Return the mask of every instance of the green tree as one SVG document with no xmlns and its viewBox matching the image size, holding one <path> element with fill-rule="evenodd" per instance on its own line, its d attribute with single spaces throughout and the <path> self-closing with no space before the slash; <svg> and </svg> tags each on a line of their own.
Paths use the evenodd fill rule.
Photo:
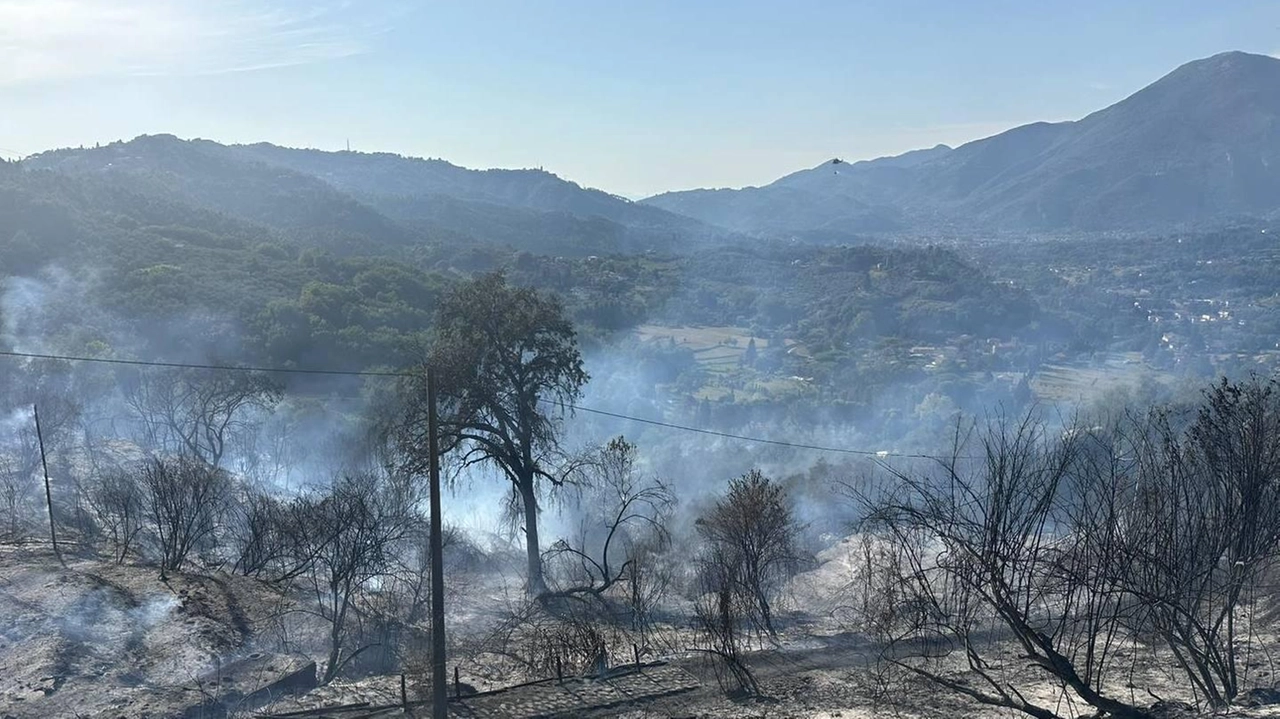
<svg viewBox="0 0 1280 719">
<path fill-rule="evenodd" d="M 426 358 L 439 377 L 440 423 L 444 449 L 457 449 L 463 464 L 487 463 L 498 468 L 509 482 L 515 505 L 522 514 L 527 553 L 529 594 L 540 595 L 546 593 L 538 531 L 539 496 L 546 489 L 562 486 L 568 476 L 558 437 L 566 404 L 576 400 L 588 379 L 578 347 L 576 332 L 559 299 L 528 288 L 509 285 L 503 273 L 490 273 L 458 285 L 445 295 L 437 312 L 434 338 Z M 402 458 L 416 465 L 408 468 L 419 473 L 426 469 L 426 409 L 421 379 L 412 379 L 400 394 L 409 400 L 393 438 Z"/>
</svg>

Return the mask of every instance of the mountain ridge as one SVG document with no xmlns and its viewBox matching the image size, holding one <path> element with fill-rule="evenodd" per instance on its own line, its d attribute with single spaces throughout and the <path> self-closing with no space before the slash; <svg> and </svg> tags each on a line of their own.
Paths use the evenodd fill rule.
<svg viewBox="0 0 1280 719">
<path fill-rule="evenodd" d="M 944 146 L 854 163 L 833 160 L 785 176 L 763 187 L 734 190 L 698 190 L 659 194 L 641 201 L 744 232 L 757 234 L 796 233 L 835 229 L 850 232 L 882 232 L 868 218 L 899 217 L 893 231 L 923 230 L 939 222 L 978 230 L 1116 230 L 1218 223 L 1245 216 L 1271 216 L 1280 211 L 1280 59 L 1235 51 L 1188 62 L 1118 102 L 1073 121 L 1030 123 L 950 149 Z"/>
<path fill-rule="evenodd" d="M 138 191 L 285 230 L 345 234 L 348 246 L 364 240 L 403 246 L 439 242 L 503 244 L 540 253 L 577 254 L 658 250 L 727 236 L 726 230 L 569 181 L 542 170 L 470 170 L 442 160 L 411 158 L 385 153 L 355 153 L 286 148 L 266 143 L 227 145 L 204 139 L 183 140 L 172 135 L 147 135 L 99 147 L 50 150 L 23 160 L 26 169 L 105 177 Z"/>
<path fill-rule="evenodd" d="M 150 135 L 101 147 L 51 150 L 22 160 L 23 167 L 104 176 L 139 191 L 285 230 L 339 236 L 335 246 L 375 242 L 406 246 L 425 243 L 489 243 L 553 254 L 668 251 L 760 236 L 841 242 L 863 235 L 921 234 L 943 229 L 961 232 L 1049 232 L 1163 230 L 1220 225 L 1244 219 L 1280 217 L 1280 59 L 1229 51 L 1184 64 L 1118 102 L 1073 121 L 1030 123 L 954 147 L 939 145 L 892 156 L 849 162 L 835 158 L 755 188 L 677 190 L 634 201 L 536 169 L 470 169 L 442 160 L 385 153 L 339 152 Z"/>
</svg>

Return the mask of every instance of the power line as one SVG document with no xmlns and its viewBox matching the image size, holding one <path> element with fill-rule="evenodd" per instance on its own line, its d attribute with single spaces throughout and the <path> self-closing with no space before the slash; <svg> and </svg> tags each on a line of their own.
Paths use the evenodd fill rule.
<svg viewBox="0 0 1280 719">
<path fill-rule="evenodd" d="M 791 442 L 736 434 L 683 425 L 631 416 L 567 403 L 562 404 L 566 407 L 578 411 L 671 429 L 742 441 L 816 451 L 882 458 L 887 457 L 925 459 L 939 459 L 931 455 L 840 448 Z"/>
<path fill-rule="evenodd" d="M 315 375 L 404 378 L 412 378 L 421 376 L 407 372 L 385 371 L 368 371 L 201 364 L 121 359 L 7 351 L 0 351 L 0 355 L 16 358 L 98 363 L 132 366 L 229 371 L 284 373 Z M 932 455 L 841 448 L 793 442 L 731 433 L 627 415 L 604 410 L 551 400 L 543 400 L 547 403 L 586 413 L 669 429 L 746 442 L 814 451 L 877 458 L 940 459 Z"/>
<path fill-rule="evenodd" d="M 394 377 L 411 377 L 416 376 L 406 372 L 317 369 L 203 364 L 135 360 L 108 358 L 0 351 L 0 355 L 18 358 L 99 363 L 134 366 L 231 371 L 340 376 Z"/>
</svg>

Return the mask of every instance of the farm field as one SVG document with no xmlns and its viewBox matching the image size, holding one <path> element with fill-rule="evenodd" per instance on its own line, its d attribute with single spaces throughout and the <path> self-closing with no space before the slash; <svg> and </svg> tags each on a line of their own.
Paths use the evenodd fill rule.
<svg viewBox="0 0 1280 719">
<path fill-rule="evenodd" d="M 670 342 L 690 350 L 702 369 L 709 374 L 711 380 L 694 395 L 698 400 L 723 401 L 731 398 L 737 401 L 770 401 L 809 390 L 809 382 L 803 378 L 747 371 L 741 375 L 744 354 L 753 339 L 758 352 L 771 347 L 771 342 L 766 338 L 753 335 L 748 328 L 728 326 L 683 326 L 675 327 L 652 324 L 636 327 L 635 336 L 643 342 Z M 788 351 L 807 357 L 804 346 L 792 340 L 783 340 Z"/>
<path fill-rule="evenodd" d="M 1139 385 L 1145 381 L 1153 381 L 1168 384 L 1175 378 L 1169 373 L 1151 367 L 1144 362 L 1139 352 L 1116 352 L 1108 353 L 1097 361 L 1091 362 L 1087 361 L 1047 364 L 1042 367 L 1031 381 L 1031 386 L 1037 397 L 1044 401 L 1054 403 L 1072 403 L 1106 392 Z"/>
<path fill-rule="evenodd" d="M 757 349 L 762 350 L 770 346 L 768 340 L 762 337 L 754 337 L 748 328 L 725 326 L 702 326 L 676 327 L 649 324 L 636 327 L 635 335 L 644 342 L 669 341 L 692 350 L 698 361 L 707 369 L 725 371 L 737 368 L 750 342 L 754 339 Z"/>
</svg>

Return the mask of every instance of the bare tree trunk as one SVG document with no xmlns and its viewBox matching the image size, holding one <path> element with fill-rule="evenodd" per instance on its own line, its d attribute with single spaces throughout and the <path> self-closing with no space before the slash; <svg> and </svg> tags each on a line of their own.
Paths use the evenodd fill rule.
<svg viewBox="0 0 1280 719">
<path fill-rule="evenodd" d="M 342 646 L 342 636 L 345 620 L 347 602 L 345 598 L 340 598 L 340 592 L 335 586 L 331 591 L 334 615 L 330 627 L 330 643 L 328 659 L 321 684 L 328 685 L 337 675 Z"/>
<path fill-rule="evenodd" d="M 752 590 L 757 604 L 761 613 L 761 619 L 765 628 L 771 635 L 775 635 L 776 631 L 772 619 L 772 613 L 770 604 L 767 596 L 761 584 L 757 583 Z"/>
<path fill-rule="evenodd" d="M 547 589 L 545 582 L 542 563 L 538 527 L 538 505 L 535 478 L 531 475 L 521 478 L 519 487 L 524 514 L 528 571 L 527 593 L 531 596 L 539 596 L 546 593 Z"/>
<path fill-rule="evenodd" d="M 330 644 L 330 649 L 325 671 L 321 683 L 323 685 L 327 685 L 333 680 L 336 675 L 341 648 L 340 639 L 336 636 L 340 630 L 334 628 L 331 629 Z"/>
</svg>

